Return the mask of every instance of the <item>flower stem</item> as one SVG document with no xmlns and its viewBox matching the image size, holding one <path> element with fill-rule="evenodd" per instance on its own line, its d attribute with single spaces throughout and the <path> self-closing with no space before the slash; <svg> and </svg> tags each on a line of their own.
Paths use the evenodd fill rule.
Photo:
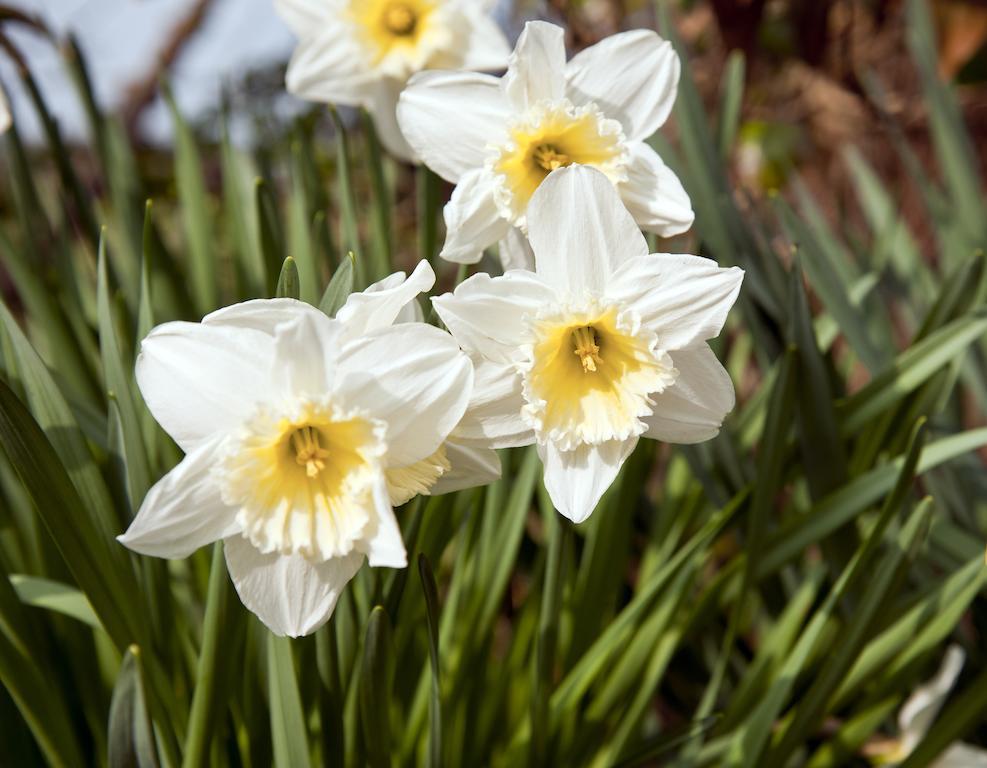
<svg viewBox="0 0 987 768">
<path fill-rule="evenodd" d="M 555 658 L 562 601 L 563 568 L 565 560 L 565 552 L 571 537 L 571 525 L 556 513 L 551 513 L 546 520 L 549 528 L 548 557 L 545 570 L 537 639 L 534 694 L 531 716 L 531 735 L 529 765 L 536 766 L 551 764 L 549 736 L 549 705 L 553 689 Z"/>
</svg>

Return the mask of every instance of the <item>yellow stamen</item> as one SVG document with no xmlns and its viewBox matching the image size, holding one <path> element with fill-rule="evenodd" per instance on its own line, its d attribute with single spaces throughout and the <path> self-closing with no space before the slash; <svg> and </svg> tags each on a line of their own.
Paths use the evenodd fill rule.
<svg viewBox="0 0 987 768">
<path fill-rule="evenodd" d="M 538 166 L 547 171 L 552 171 L 569 165 L 573 162 L 570 156 L 560 151 L 557 147 L 547 143 L 536 146 L 532 153 L 532 158 Z"/>
<path fill-rule="evenodd" d="M 584 372 L 597 372 L 597 365 L 602 365 L 603 361 L 599 354 L 600 350 L 595 330 L 592 326 L 584 326 L 572 330 L 573 351 L 580 359 Z"/>
<path fill-rule="evenodd" d="M 407 4 L 400 2 L 392 2 L 385 7 L 382 19 L 383 27 L 393 35 L 402 37 L 412 35 L 417 25 L 417 16 L 414 10 Z"/>
<path fill-rule="evenodd" d="M 310 426 L 297 429 L 291 436 L 291 442 L 295 452 L 295 460 L 298 465 L 305 467 L 306 475 L 310 478 L 316 478 L 324 468 L 330 452 L 322 447 L 318 430 Z"/>
</svg>

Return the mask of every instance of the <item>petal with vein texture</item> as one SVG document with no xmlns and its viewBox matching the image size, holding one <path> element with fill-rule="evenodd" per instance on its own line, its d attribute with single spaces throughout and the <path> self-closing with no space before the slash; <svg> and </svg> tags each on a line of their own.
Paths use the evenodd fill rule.
<svg viewBox="0 0 987 768">
<path fill-rule="evenodd" d="M 556 294 L 536 274 L 521 270 L 513 270 L 495 278 L 483 272 L 473 275 L 456 287 L 454 292 L 433 298 L 433 303 L 439 316 L 463 348 L 497 362 L 508 363 L 514 359 L 528 326 L 527 319 L 537 313 L 543 306 L 556 300 Z"/>
<path fill-rule="evenodd" d="M 735 406 L 735 392 L 731 379 L 710 348 L 704 343 L 697 347 L 673 352 L 671 356 L 678 375 L 674 384 L 663 391 L 652 395 L 654 402 L 653 415 L 644 419 L 649 428 L 644 436 L 671 443 L 694 444 L 717 436 L 725 417 Z"/>
<path fill-rule="evenodd" d="M 468 37 L 463 44 L 463 59 L 461 65 L 462 69 L 476 71 L 492 71 L 505 69 L 511 52 L 510 46 L 499 25 L 491 18 L 487 9 L 477 4 L 464 4 L 461 10 L 466 19 L 468 27 Z"/>
<path fill-rule="evenodd" d="M 300 555 L 263 554 L 241 536 L 231 536 L 224 541 L 225 556 L 230 576 L 243 604 L 260 618 L 275 635 L 295 637 L 311 634 L 328 620 L 343 589 L 360 568 L 364 560 L 364 554 L 356 552 L 320 563 L 313 562 Z"/>
<path fill-rule="evenodd" d="M 136 377 L 141 393 L 153 416 L 187 454 L 204 440 L 238 427 L 259 401 L 267 397 L 271 389 L 270 374 L 274 350 L 272 337 L 252 329 L 173 321 L 154 328 L 142 342 L 136 365 Z"/>
<path fill-rule="evenodd" d="M 133 550 L 142 554 L 167 558 L 186 558 L 200 547 L 233 534 L 239 530 L 235 522 L 236 510 L 225 505 L 222 501 L 219 488 L 211 476 L 219 446 L 216 440 L 201 445 L 184 459 L 149 490 L 136 516 L 125 533 L 118 537 L 118 541 Z"/>
<path fill-rule="evenodd" d="M 366 551 L 369 565 L 377 567 L 403 568 L 407 566 L 407 555 L 402 536 L 390 502 L 386 481 L 382 475 L 374 491 L 374 501 L 376 508 L 376 529 L 366 543 Z"/>
<path fill-rule="evenodd" d="M 438 495 L 490 484 L 501 477 L 501 462 L 495 450 L 476 447 L 457 442 L 453 437 L 445 443 L 447 457 L 451 465 L 450 471 L 440 477 L 431 489 L 431 495 Z"/>
<path fill-rule="evenodd" d="M 499 139 L 503 133 L 508 114 L 508 107 L 501 93 L 498 78 L 471 72 L 430 71 L 416 74 L 409 81 L 398 102 L 397 119 L 408 142 L 431 169 L 448 181 L 457 184 L 466 173 L 482 167 L 486 159 L 488 144 Z"/>
<path fill-rule="evenodd" d="M 659 347 L 667 351 L 685 348 L 719 335 L 730 309 L 737 299 L 744 274 L 740 268 L 723 268 L 710 259 L 684 254 L 652 254 L 625 263 L 612 277 L 606 296 L 637 312 L 643 326 L 648 327 L 656 333 Z"/>
<path fill-rule="evenodd" d="M 336 315 L 336 319 L 343 323 L 345 336 L 350 337 L 388 326 L 395 322 L 404 308 L 413 301 L 421 293 L 431 289 L 435 281 L 435 274 L 428 262 L 422 259 L 410 276 L 406 277 L 404 272 L 397 272 L 373 284 L 363 291 L 351 294 Z"/>
<path fill-rule="evenodd" d="M 567 93 L 574 103 L 582 104 L 593 100 L 607 115 L 620 121 L 629 140 L 643 140 L 650 136 L 667 120 L 675 101 L 681 65 L 672 45 L 650 30 L 633 30 L 611 36 L 575 55 L 566 67 Z"/>
<path fill-rule="evenodd" d="M 387 423 L 388 460 L 392 466 L 410 465 L 434 453 L 460 420 L 467 406 L 473 383 L 473 368 L 469 359 L 449 334 L 434 327 L 417 323 L 404 323 L 374 331 L 345 346 L 340 354 L 337 390 L 345 407 L 362 410 Z"/>
<path fill-rule="evenodd" d="M 552 443 L 538 445 L 538 452 L 544 465 L 544 482 L 554 505 L 560 513 L 575 523 L 581 523 L 591 515 L 603 494 L 612 484 L 624 462 L 637 444 L 637 437 L 624 441 L 611 441 L 595 445 L 583 445 L 571 451 L 560 452 Z"/>
<path fill-rule="evenodd" d="M 324 395 L 332 388 L 335 359 L 343 337 L 343 325 L 319 312 L 301 312 L 293 319 L 278 326 L 275 331 L 272 385 L 276 391 L 288 397 L 316 398 Z"/>
<path fill-rule="evenodd" d="M 533 196 L 528 209 L 528 235 L 534 253 L 537 273 L 550 285 L 581 295 L 588 293 L 604 293 L 614 271 L 630 259 L 648 254 L 647 244 L 637 225 L 625 208 L 611 182 L 600 171 L 584 166 L 572 166 L 554 171 L 545 179 Z"/>
<path fill-rule="evenodd" d="M 499 255 L 504 271 L 517 269 L 534 271 L 535 267 L 534 254 L 527 238 L 519 228 L 512 226 L 499 244 Z"/>
<path fill-rule="evenodd" d="M 644 229 L 665 237 L 670 237 L 687 231 L 692 225 L 695 217 L 690 200 L 678 178 L 651 147 L 641 142 L 635 142 L 630 145 L 630 158 L 627 168 L 627 179 L 619 184 L 618 188 L 623 202 L 637 223 Z"/>
<path fill-rule="evenodd" d="M 317 32 L 302 37 L 290 60 L 286 75 L 286 87 L 290 93 L 309 101 L 357 106 L 369 104 L 372 89 L 378 77 L 365 64 L 363 52 L 349 27 L 336 17 L 329 17 L 320 23 Z"/>
<path fill-rule="evenodd" d="M 474 385 L 468 409 L 449 439 L 476 447 L 491 448 L 519 447 L 532 444 L 535 440 L 534 431 L 520 413 L 525 403 L 522 392 L 522 380 L 516 369 L 512 366 L 480 359 L 474 363 L 475 368 Z"/>
<path fill-rule="evenodd" d="M 541 100 L 556 100 L 565 96 L 565 72 L 566 62 L 564 30 L 554 24 L 538 21 L 531 21 L 526 24 L 511 55 L 507 71 L 501 82 L 505 94 L 515 110 L 525 110 Z"/>
<path fill-rule="evenodd" d="M 509 222 L 503 218 L 494 198 L 494 184 L 492 176 L 486 169 L 480 168 L 463 176 L 443 210 L 446 229 L 446 237 L 440 256 L 445 259 L 453 262 L 469 264 L 478 262 L 482 256 L 483 250 L 505 236 L 510 227 Z"/>
</svg>

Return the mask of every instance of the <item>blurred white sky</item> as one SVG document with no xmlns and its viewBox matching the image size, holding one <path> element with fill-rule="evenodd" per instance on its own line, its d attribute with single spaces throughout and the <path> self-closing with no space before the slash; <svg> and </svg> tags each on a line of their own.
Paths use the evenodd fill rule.
<svg viewBox="0 0 987 768">
<path fill-rule="evenodd" d="M 120 104 L 129 85 L 145 79 L 176 28 L 196 5 L 195 0 L 7 0 L 7 4 L 42 17 L 59 37 L 73 31 L 87 60 L 97 97 L 104 107 L 112 110 Z M 275 13 L 271 0 L 214 0 L 199 31 L 188 40 L 170 71 L 173 88 L 182 113 L 193 120 L 217 106 L 223 84 L 255 70 L 288 60 L 294 44 L 293 37 Z M 60 56 L 47 41 L 18 25 L 9 25 L 6 30 L 25 55 L 52 112 L 58 117 L 64 136 L 78 141 L 86 136 L 85 116 Z M 8 92 L 19 129 L 28 141 L 38 140 L 41 128 L 10 61 L 0 52 L 0 81 Z M 166 144 L 171 133 L 170 120 L 160 100 L 146 110 L 141 127 L 147 140 Z M 292 111 L 291 97 L 286 96 L 286 111 Z"/>
</svg>

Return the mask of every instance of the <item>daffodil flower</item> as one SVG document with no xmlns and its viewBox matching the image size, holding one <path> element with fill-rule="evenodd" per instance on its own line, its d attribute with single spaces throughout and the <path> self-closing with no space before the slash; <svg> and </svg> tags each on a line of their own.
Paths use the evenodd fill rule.
<svg viewBox="0 0 987 768">
<path fill-rule="evenodd" d="M 383 144 L 392 153 L 405 160 L 416 159 L 396 123 L 395 110 L 399 94 L 412 73 L 428 68 L 482 70 L 503 70 L 510 52 L 506 38 L 490 15 L 487 0 L 275 0 L 276 9 L 300 41 L 289 64 L 286 81 L 288 91 L 310 101 L 365 107 L 371 114 Z"/>
<path fill-rule="evenodd" d="M 447 233 L 441 256 L 454 262 L 475 263 L 485 248 L 499 241 L 505 267 L 530 267 L 530 255 L 524 239 L 532 196 L 551 171 L 570 165 L 589 165 L 601 171 L 617 190 L 640 227 L 666 237 L 683 232 L 691 226 L 694 217 L 689 199 L 677 177 L 645 141 L 665 122 L 674 104 L 681 64 L 671 45 L 650 30 L 637 30 L 611 36 L 566 61 L 563 29 L 545 22 L 529 22 L 520 36 L 504 77 L 452 72 L 426 72 L 413 76 L 399 100 L 398 122 L 411 147 L 433 171 L 457 186 L 444 211 Z"/>
<path fill-rule="evenodd" d="M 156 557 L 181 558 L 213 540 L 223 539 L 228 571 L 243 602 L 277 635 L 309 635 L 327 620 L 343 587 L 367 559 L 371 566 L 405 567 L 407 554 L 392 510 L 391 487 L 404 488 L 392 475 L 414 469 L 419 485 L 430 486 L 442 472 L 433 457 L 459 422 L 468 404 L 473 378 L 472 364 L 448 333 L 419 322 L 392 324 L 406 303 L 398 291 L 384 292 L 368 301 L 357 293 L 337 320 L 293 299 L 253 300 L 213 312 L 199 323 L 173 322 L 155 328 L 142 343 L 136 373 L 141 392 L 154 417 L 186 453 L 184 459 L 149 491 L 138 513 L 120 541 L 133 550 Z M 426 264 L 407 290 L 432 275 Z"/>
<path fill-rule="evenodd" d="M 462 439 L 496 448 L 536 444 L 545 468 L 545 484 L 558 511 L 575 522 L 586 520 L 641 436 L 677 443 L 695 443 L 714 437 L 735 401 L 733 383 L 705 341 L 718 335 L 741 286 L 743 271 L 690 255 L 648 254 L 647 243 L 607 177 L 598 170 L 579 166 L 553 171 L 534 194 L 528 208 L 529 233 L 536 271 L 510 270 L 498 278 L 479 273 L 433 301 L 440 318 L 474 360 L 476 375 L 471 408 L 457 430 Z"/>
<path fill-rule="evenodd" d="M 965 662 L 965 653 L 961 647 L 955 644 L 948 647 L 940 668 L 935 677 L 915 690 L 902 707 L 898 715 L 899 739 L 874 745 L 868 750 L 875 764 L 886 766 L 899 765 L 918 747 L 935 721 L 953 688 Z M 930 764 L 931 768 L 987 768 L 987 750 L 963 743 L 953 743 Z"/>
</svg>

